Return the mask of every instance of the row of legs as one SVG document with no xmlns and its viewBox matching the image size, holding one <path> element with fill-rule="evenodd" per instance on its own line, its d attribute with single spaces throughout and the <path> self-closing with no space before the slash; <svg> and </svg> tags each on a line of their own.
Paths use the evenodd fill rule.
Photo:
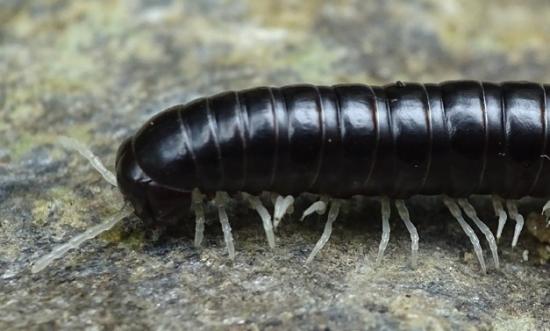
<svg viewBox="0 0 550 331">
<path fill-rule="evenodd" d="M 463 213 L 472 221 L 485 237 L 488 243 L 492 255 L 495 268 L 499 269 L 499 260 L 497 243 L 493 234 L 489 228 L 478 216 L 474 208 L 467 199 L 453 199 L 444 195 L 443 202 L 470 240 L 483 272 L 487 269 L 482 250 L 479 240 L 475 232 L 465 219 Z M 257 212 L 261 219 L 268 243 L 271 248 L 275 248 L 275 235 L 274 231 L 280 223 L 285 214 L 292 212 L 294 200 L 292 196 L 277 196 L 274 200 L 274 206 L 273 217 L 268 211 L 259 197 L 243 193 L 243 196 L 251 208 Z M 328 215 L 322 235 L 312 250 L 305 263 L 309 264 L 326 244 L 330 237 L 334 223 L 338 216 L 342 201 L 323 196 L 305 209 L 302 215 L 301 220 L 314 213 L 325 214 L 328 208 Z M 497 240 L 501 236 L 504 226 L 509 215 L 516 223 L 512 244 L 515 248 L 524 223 L 523 216 L 518 212 L 516 201 L 502 199 L 494 195 L 492 199 L 495 213 L 498 217 Z M 224 192 L 217 192 L 214 199 L 222 229 L 229 257 L 234 260 L 235 256 L 234 242 L 228 216 L 225 209 L 229 196 Z M 409 232 L 411 240 L 411 266 L 416 266 L 418 258 L 419 240 L 418 231 L 412 222 L 404 200 L 396 199 L 394 205 L 400 218 Z M 382 234 L 375 263 L 379 264 L 382 260 L 390 238 L 390 230 L 391 200 L 383 196 L 380 200 L 381 208 Z M 200 247 L 204 236 L 205 213 L 203 204 L 204 196 L 197 190 L 193 190 L 192 204 L 196 217 L 195 239 L 194 243 L 196 247 Z"/>
</svg>

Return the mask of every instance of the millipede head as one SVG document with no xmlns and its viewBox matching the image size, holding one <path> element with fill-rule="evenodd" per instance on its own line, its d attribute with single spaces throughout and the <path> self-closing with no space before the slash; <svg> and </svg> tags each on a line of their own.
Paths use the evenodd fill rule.
<svg viewBox="0 0 550 331">
<path fill-rule="evenodd" d="M 169 225 L 181 224 L 183 219 L 190 219 L 191 192 L 183 192 L 167 188 L 158 184 L 143 172 L 141 168 L 135 159 L 132 149 L 132 141 L 130 137 L 122 143 L 117 152 L 116 165 L 116 171 L 118 186 L 125 199 L 131 203 L 137 216 L 144 221 Z"/>
</svg>

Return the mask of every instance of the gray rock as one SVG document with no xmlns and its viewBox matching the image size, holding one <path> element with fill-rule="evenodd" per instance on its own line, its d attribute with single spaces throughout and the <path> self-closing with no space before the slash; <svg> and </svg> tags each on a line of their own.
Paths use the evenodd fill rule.
<svg viewBox="0 0 550 331">
<path fill-rule="evenodd" d="M 282 222 L 276 251 L 269 251 L 258 217 L 242 205 L 233 206 L 237 257 L 234 263 L 228 262 L 219 230 L 209 230 L 203 250 L 194 249 L 188 236 L 169 236 L 132 218 L 36 275 L 30 274 L 29 264 L 58 244 L 116 212 L 118 195 L 83 159 L 56 146 L 55 139 L 61 133 L 84 141 L 112 168 L 117 144 L 157 110 L 201 95 L 264 84 L 364 82 L 382 84 L 396 80 L 431 81 L 464 78 L 495 80 L 520 79 L 550 82 L 548 6 L 545 0 L 518 3 L 507 1 L 366 1 L 327 3 L 320 1 L 159 1 L 96 1 L 3 1 L 0 5 L 0 271 L 0 330 L 91 329 L 230 329 L 234 330 L 333 329 L 472 329 L 541 330 L 550 328 L 549 264 L 536 256 L 538 242 L 525 231 L 515 251 L 509 247 L 513 227 L 508 224 L 500 249 L 502 269 L 482 276 L 467 239 L 439 202 L 411 201 L 411 215 L 420 232 L 420 265 L 414 270 L 409 267 L 409 241 L 407 232 L 394 214 L 390 244 L 381 267 L 373 267 L 380 235 L 379 210 L 374 201 L 348 203 L 327 246 L 307 269 L 302 264 L 322 231 L 322 219 L 314 217 L 300 224 L 295 216 Z M 484 219 L 495 229 L 495 219 L 486 200 L 475 200 Z M 540 202 L 522 204 L 523 213 L 541 207 Z M 531 251 L 528 262 L 522 259 L 524 249 Z"/>
</svg>

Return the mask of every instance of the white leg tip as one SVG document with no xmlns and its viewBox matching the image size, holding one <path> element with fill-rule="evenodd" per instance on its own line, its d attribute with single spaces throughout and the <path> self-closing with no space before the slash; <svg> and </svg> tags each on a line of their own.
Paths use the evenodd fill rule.
<svg viewBox="0 0 550 331">
<path fill-rule="evenodd" d="M 339 213 L 341 203 L 339 201 L 333 200 L 331 203 L 327 219 L 322 236 L 318 241 L 312 250 L 305 263 L 307 265 L 311 263 L 315 257 L 325 245 L 328 241 L 330 237 L 332 230 L 332 225 L 336 219 Z"/>
<path fill-rule="evenodd" d="M 267 238 L 268 244 L 271 249 L 275 248 L 275 236 L 271 220 L 271 217 L 269 213 L 258 197 L 252 196 L 244 192 L 243 195 L 250 205 L 250 207 L 256 211 L 262 220 L 263 227 Z"/>
<path fill-rule="evenodd" d="M 229 198 L 227 193 L 218 191 L 215 197 L 215 204 L 217 205 L 219 218 L 221 224 L 228 255 L 231 260 L 235 260 L 235 255 L 234 240 L 232 235 L 232 231 L 227 214 L 225 210 L 225 206 Z"/>
<path fill-rule="evenodd" d="M 294 198 L 293 197 L 289 195 L 283 198 L 283 197 L 279 195 L 276 199 L 274 204 L 273 225 L 275 229 L 278 227 L 282 219 L 286 213 L 290 213 L 292 210 L 292 206 L 294 202 Z"/>
<path fill-rule="evenodd" d="M 460 206 L 466 214 L 476 225 L 479 229 L 485 236 L 490 248 L 492 255 L 494 263 L 496 269 L 499 269 L 499 263 L 498 250 L 497 246 L 496 241 L 492 233 L 485 223 L 482 222 L 479 218 L 473 206 L 465 199 L 457 199 Z"/>
<path fill-rule="evenodd" d="M 483 252 L 479 240 L 476 235 L 472 228 L 467 224 L 462 215 L 462 213 L 459 207 L 454 200 L 444 195 L 443 201 L 446 206 L 453 216 L 459 223 L 461 227 L 470 240 L 474 248 L 474 251 L 480 264 L 481 269 L 483 273 L 486 273 L 487 271 L 483 255 Z"/>
<path fill-rule="evenodd" d="M 382 233 L 381 240 L 379 245 L 378 254 L 376 260 L 376 264 L 378 265 L 382 262 L 383 256 L 388 244 L 390 236 L 390 230 L 389 221 L 391 210 L 390 201 L 386 196 L 381 199 L 381 205 L 382 227 Z"/>
<path fill-rule="evenodd" d="M 323 215 L 326 211 L 327 205 L 327 201 L 323 200 L 318 200 L 320 201 L 316 201 L 309 206 L 303 213 L 300 219 L 300 221 L 302 221 L 308 216 L 314 213 L 316 213 L 320 215 Z"/>
<path fill-rule="evenodd" d="M 197 248 L 201 247 L 204 236 L 205 219 L 205 215 L 203 203 L 204 195 L 203 196 L 197 188 L 192 191 L 192 205 L 191 207 L 196 217 L 194 245 Z"/>
<path fill-rule="evenodd" d="M 510 217 L 516 221 L 512 243 L 512 247 L 516 247 L 520 235 L 523 227 L 524 225 L 524 219 L 523 217 L 518 211 L 516 202 L 512 200 L 506 200 L 506 205 L 510 215 Z"/>
<path fill-rule="evenodd" d="M 504 226 L 505 226 L 507 219 L 507 215 L 505 210 L 503 206 L 503 201 L 500 197 L 494 196 L 493 196 L 492 200 L 493 206 L 495 213 L 496 216 L 498 216 L 498 226 L 496 236 L 497 240 L 499 240 L 502 234 Z"/>
<path fill-rule="evenodd" d="M 411 265 L 414 269 L 417 264 L 419 235 L 416 228 L 410 220 L 410 216 L 407 208 L 403 200 L 396 200 L 395 205 L 398 211 L 399 216 L 405 225 L 410 235 L 411 241 Z"/>
</svg>

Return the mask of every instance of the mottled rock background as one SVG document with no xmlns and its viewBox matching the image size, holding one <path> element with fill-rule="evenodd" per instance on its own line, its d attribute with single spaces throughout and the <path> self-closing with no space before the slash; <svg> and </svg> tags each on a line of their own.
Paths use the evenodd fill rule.
<svg viewBox="0 0 550 331">
<path fill-rule="evenodd" d="M 376 201 L 352 201 L 336 224 L 334 235 L 315 263 L 306 269 L 302 264 L 322 230 L 323 220 L 314 218 L 304 223 L 285 219 L 275 252 L 268 250 L 257 215 L 238 205 L 232 210 L 238 253 L 235 263 L 228 262 L 219 230 L 209 231 L 205 249 L 196 251 L 187 236 L 170 236 L 145 228 L 134 217 L 37 275 L 30 275 L 29 264 L 48 250 L 117 211 L 118 195 L 83 159 L 54 145 L 59 134 L 74 136 L 89 145 L 112 168 L 117 145 L 152 114 L 169 105 L 216 92 L 264 84 L 364 82 L 382 84 L 397 80 L 432 81 L 466 78 L 502 81 L 516 79 L 550 82 L 550 2 L 543 0 L 479 0 L 337 1 L 182 1 L 26 1 L 2 0 L 0 10 L 0 329 L 92 329 L 230 329 L 234 330 L 279 329 L 458 329 L 549 330 L 550 317 L 548 247 L 525 230 L 516 249 L 509 248 L 513 225 L 508 225 L 500 246 L 502 269 L 482 276 L 465 235 L 438 202 L 412 201 L 410 210 L 421 235 L 420 266 L 414 271 L 409 266 L 409 237 L 399 219 L 392 218 L 392 236 L 384 264 L 375 270 L 373 262 L 381 232 Z M 485 218 L 494 230 L 494 217 L 486 200 L 474 200 Z M 522 204 L 522 213 L 541 207 L 541 202 Z M 544 227 L 532 222 L 530 228 L 534 233 Z"/>
</svg>

